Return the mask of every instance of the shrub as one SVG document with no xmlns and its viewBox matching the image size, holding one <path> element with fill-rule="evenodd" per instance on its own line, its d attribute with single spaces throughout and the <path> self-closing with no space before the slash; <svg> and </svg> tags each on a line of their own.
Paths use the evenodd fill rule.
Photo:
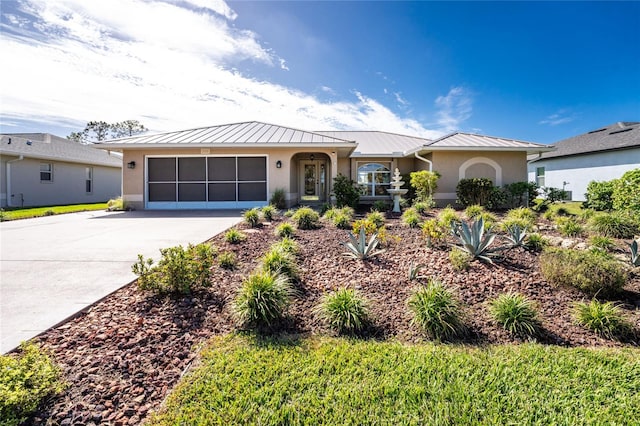
<svg viewBox="0 0 640 426">
<path fill-rule="evenodd" d="M 441 244 L 445 239 L 448 232 L 448 227 L 442 222 L 436 219 L 429 219 L 424 221 L 422 225 L 422 232 L 427 241 L 427 247 L 431 247 L 437 244 Z"/>
<path fill-rule="evenodd" d="M 486 205 L 489 209 L 493 210 L 497 210 L 506 207 L 509 200 L 509 196 L 505 189 L 498 187 L 493 187 L 490 193 L 489 200 Z"/>
<path fill-rule="evenodd" d="M 341 174 L 339 174 L 335 179 L 334 177 L 333 192 L 336 198 L 336 203 L 338 207 L 348 206 L 354 208 L 356 208 L 359 202 L 360 196 L 360 192 L 356 183 L 352 180 Z"/>
<path fill-rule="evenodd" d="M 236 254 L 230 251 L 226 251 L 219 254 L 218 259 L 218 263 L 221 268 L 231 270 L 235 269 L 237 265 L 237 259 Z"/>
<path fill-rule="evenodd" d="M 537 233 L 528 234 L 524 247 L 529 250 L 537 252 L 542 251 L 549 244 L 548 240 L 544 237 Z"/>
<path fill-rule="evenodd" d="M 453 247 L 449 254 L 449 259 L 455 271 L 465 271 L 469 268 L 472 257 L 466 252 L 455 247 Z"/>
<path fill-rule="evenodd" d="M 613 200 L 612 200 L 615 183 L 612 179 L 611 181 L 606 181 L 600 182 L 596 181 L 592 181 L 587 185 L 586 201 L 583 203 L 584 207 L 600 211 L 610 211 L 613 207 Z"/>
<path fill-rule="evenodd" d="M 436 171 L 423 171 L 410 172 L 410 184 L 415 190 L 415 197 L 418 202 L 425 202 L 431 200 L 435 191 L 437 188 L 437 182 L 441 175 Z"/>
<path fill-rule="evenodd" d="M 612 302 L 603 302 L 593 299 L 589 303 L 579 302 L 575 304 L 573 314 L 575 321 L 579 324 L 607 338 L 621 337 L 628 333 L 632 328 L 630 324 L 625 320 L 621 309 Z"/>
<path fill-rule="evenodd" d="M 114 199 L 110 199 L 107 204 L 107 210 L 110 211 L 120 211 L 125 210 L 125 206 L 122 197 L 119 197 Z"/>
<path fill-rule="evenodd" d="M 257 227 L 260 221 L 259 209 L 255 208 L 254 208 L 247 210 L 243 213 L 243 217 L 246 223 L 250 225 L 252 227 Z"/>
<path fill-rule="evenodd" d="M 520 207 L 509 210 L 506 214 L 506 219 L 520 219 L 525 221 L 530 224 L 526 229 L 532 229 L 535 224 L 537 218 L 537 214 L 531 209 L 526 207 Z"/>
<path fill-rule="evenodd" d="M 595 247 L 603 250 L 608 251 L 612 250 L 615 246 L 613 240 L 609 237 L 596 235 L 596 236 L 591 237 L 589 241 L 592 247 Z"/>
<path fill-rule="evenodd" d="M 132 267 L 132 272 L 138 276 L 138 288 L 142 290 L 150 290 L 158 294 L 175 293 L 187 294 L 195 289 L 210 286 L 211 269 L 215 255 L 215 251 L 211 245 L 202 243 L 194 246 L 190 244 L 185 250 L 182 246 L 173 247 L 160 250 L 162 258 L 157 265 L 153 266 L 153 259 L 144 260 L 142 254 L 138 254 L 138 261 Z"/>
<path fill-rule="evenodd" d="M 263 272 L 264 271 L 275 275 L 280 274 L 291 280 L 297 280 L 299 273 L 299 268 L 293 255 L 289 252 L 284 250 L 282 246 L 274 246 L 260 259 Z"/>
<path fill-rule="evenodd" d="M 415 208 L 409 208 L 404 211 L 401 218 L 403 222 L 411 228 L 417 228 L 420 223 L 420 216 L 419 214 Z"/>
<path fill-rule="evenodd" d="M 290 218 L 294 215 L 296 210 L 292 209 L 288 209 L 284 214 L 285 217 Z"/>
<path fill-rule="evenodd" d="M 461 333 L 464 329 L 461 306 L 450 291 L 439 281 L 434 279 L 430 279 L 427 285 L 414 289 L 407 302 L 408 307 L 412 314 L 412 318 L 411 323 L 417 326 L 426 333 L 429 338 L 440 340 L 447 340 L 453 338 Z"/>
<path fill-rule="evenodd" d="M 563 235 L 569 237 L 577 237 L 582 235 L 584 230 L 582 225 L 576 221 L 573 217 L 565 218 L 565 220 L 555 220 L 558 225 L 558 231 Z"/>
<path fill-rule="evenodd" d="M 613 209 L 620 211 L 629 210 L 637 212 L 640 212 L 640 168 L 637 168 L 624 173 L 622 177 L 614 181 L 614 188 L 612 196 L 612 201 Z"/>
<path fill-rule="evenodd" d="M 281 275 L 272 273 L 265 271 L 260 271 L 252 274 L 244 280 L 232 304 L 233 313 L 236 320 L 241 325 L 262 327 L 266 326 L 269 327 L 279 320 L 283 318 L 290 303 L 291 298 L 293 294 L 293 290 L 287 278 Z"/>
<path fill-rule="evenodd" d="M 339 229 L 350 229 L 352 225 L 351 224 L 352 217 L 341 212 L 333 218 L 333 224 Z"/>
<path fill-rule="evenodd" d="M 442 209 L 438 216 L 438 219 L 444 224 L 448 227 L 449 225 L 450 227 L 451 222 L 460 222 L 460 218 L 456 211 L 451 207 L 445 207 L 447 208 Z"/>
<path fill-rule="evenodd" d="M 575 287 L 591 295 L 596 293 L 606 295 L 615 294 L 619 292 L 625 284 L 627 277 L 621 265 L 611 256 L 603 252 L 585 251 L 557 248 L 547 248 L 540 257 L 540 266 L 542 275 L 551 285 Z"/>
<path fill-rule="evenodd" d="M 295 233 L 295 229 L 294 228 L 290 223 L 286 222 L 279 224 L 275 229 L 275 235 L 281 238 L 285 237 L 289 237 L 289 238 L 293 237 Z"/>
<path fill-rule="evenodd" d="M 506 192 L 508 196 L 508 202 L 511 207 L 522 206 L 530 206 L 534 204 L 534 201 L 538 195 L 538 185 L 534 182 L 515 182 L 504 186 Z"/>
<path fill-rule="evenodd" d="M 269 204 L 275 206 L 276 209 L 280 209 L 281 210 L 286 208 L 286 193 L 285 189 L 281 188 L 276 188 L 278 189 L 275 189 L 269 201 Z"/>
<path fill-rule="evenodd" d="M 640 225 L 629 215 L 621 213 L 606 214 L 599 214 L 592 217 L 589 223 L 592 229 L 599 234 L 610 237 L 621 239 L 626 239 L 633 238 L 636 234 L 640 233 Z"/>
<path fill-rule="evenodd" d="M 429 210 L 435 206 L 435 203 L 431 200 L 426 200 L 428 201 L 423 201 L 414 203 L 413 206 L 418 213 L 422 215 L 425 215 Z"/>
<path fill-rule="evenodd" d="M 261 212 L 265 220 L 271 222 L 277 214 L 278 213 L 277 208 L 273 205 L 270 204 L 261 208 Z"/>
<path fill-rule="evenodd" d="M 312 209 L 308 207 L 301 207 L 293 214 L 292 219 L 296 224 L 299 229 L 307 230 L 314 229 L 318 227 L 319 221 L 319 214 Z"/>
<path fill-rule="evenodd" d="M 493 319 L 506 330 L 513 334 L 523 336 L 534 336 L 537 332 L 539 328 L 539 322 L 537 318 L 537 311 L 535 303 L 520 294 L 509 292 L 501 295 L 489 302 L 489 312 Z"/>
<path fill-rule="evenodd" d="M 464 207 L 476 204 L 475 205 L 487 206 L 489 204 L 493 190 L 493 182 L 487 178 L 473 178 L 469 179 L 461 179 L 458 183 L 456 188 L 457 202 Z"/>
<path fill-rule="evenodd" d="M 532 224 L 528 220 L 520 218 L 506 218 L 499 224 L 499 228 L 507 233 L 510 228 L 517 227 L 524 230 L 532 230 L 533 228 Z"/>
<path fill-rule="evenodd" d="M 566 191 L 558 188 L 550 187 L 546 187 L 542 188 L 541 187 L 542 197 L 545 203 L 550 204 L 556 203 L 556 202 L 565 200 L 567 195 Z"/>
<path fill-rule="evenodd" d="M 376 228 L 381 228 L 385 223 L 385 218 L 383 214 L 378 211 L 373 211 L 366 215 L 365 219 L 375 224 Z"/>
<path fill-rule="evenodd" d="M 225 241 L 232 244 L 236 244 L 246 240 L 246 235 L 242 232 L 238 230 L 235 228 L 231 228 L 225 233 L 224 237 Z"/>
<path fill-rule="evenodd" d="M 287 237 L 283 237 L 281 240 L 273 244 L 271 248 L 275 250 L 280 250 L 284 252 L 288 253 L 292 255 L 297 255 L 299 251 L 299 247 L 297 242 L 291 238 Z"/>
<path fill-rule="evenodd" d="M 320 319 L 333 329 L 341 333 L 352 333 L 360 331 L 366 326 L 369 320 L 369 303 L 358 291 L 351 289 L 343 288 L 323 296 L 321 303 L 314 309 Z"/>
<path fill-rule="evenodd" d="M 381 212 L 385 212 L 390 209 L 389 208 L 389 204 L 387 202 L 380 200 L 376 200 L 373 204 L 371 208 L 372 211 Z"/>
<path fill-rule="evenodd" d="M 486 212 L 486 211 L 483 206 L 482 206 L 478 204 L 474 204 L 467 207 L 464 212 L 465 216 L 469 219 L 472 219 L 482 215 L 482 214 Z"/>
<path fill-rule="evenodd" d="M 358 234 L 363 227 L 366 235 L 370 236 L 377 232 L 378 228 L 374 222 L 369 220 L 365 218 L 366 219 L 360 219 L 353 222 L 352 227 L 352 234 Z"/>
<path fill-rule="evenodd" d="M 0 424 L 16 426 L 26 421 L 31 413 L 35 411 L 47 397 L 61 392 L 65 386 L 61 379 L 61 373 L 60 369 L 43 350 L 33 343 L 22 343 L 18 354 L 0 355 Z"/>
</svg>

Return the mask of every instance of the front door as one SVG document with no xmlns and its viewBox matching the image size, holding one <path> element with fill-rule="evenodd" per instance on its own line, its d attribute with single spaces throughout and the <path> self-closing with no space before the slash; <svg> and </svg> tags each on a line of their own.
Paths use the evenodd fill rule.
<svg viewBox="0 0 640 426">
<path fill-rule="evenodd" d="M 326 198 L 326 161 L 308 161 L 301 161 L 301 200 L 305 202 L 324 202 Z"/>
</svg>

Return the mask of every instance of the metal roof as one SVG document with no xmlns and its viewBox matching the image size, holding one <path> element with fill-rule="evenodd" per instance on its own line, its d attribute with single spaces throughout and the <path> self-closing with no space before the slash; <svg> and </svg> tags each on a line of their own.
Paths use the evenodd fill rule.
<svg viewBox="0 0 640 426">
<path fill-rule="evenodd" d="M 428 139 L 379 131 L 318 131 L 317 133 L 342 139 L 352 140 L 356 141 L 357 146 L 351 156 L 356 157 L 404 157 L 408 151 L 422 146 L 432 141 Z"/>
<path fill-rule="evenodd" d="M 516 140 L 461 132 L 458 132 L 445 136 L 425 145 L 421 150 L 474 150 L 497 151 L 516 151 L 539 152 L 550 151 L 555 149 L 548 145 Z"/>
<path fill-rule="evenodd" d="M 640 122 L 619 122 L 576 136 L 562 140 L 553 145 L 557 149 L 553 152 L 545 153 L 534 161 L 546 159 L 599 152 L 640 147 Z"/>
<path fill-rule="evenodd" d="M 248 122 L 213 126 L 158 134 L 137 136 L 103 141 L 97 144 L 107 147 L 111 146 L 121 148 L 147 145 L 157 147 L 166 146 L 177 147 L 187 145 L 216 146 L 223 145 L 246 146 L 250 145 L 273 146 L 292 145 L 301 146 L 312 146 L 323 145 L 356 147 L 354 142 L 317 133 L 281 126 L 252 121 Z"/>
<path fill-rule="evenodd" d="M 28 158 L 33 158 L 47 160 L 55 160 L 67 162 L 122 168 L 122 158 L 120 154 L 111 153 L 98 149 L 91 145 L 86 145 L 50 134 L 44 133 L 10 133 L 0 135 L 0 154 L 5 155 L 18 156 L 22 155 Z"/>
</svg>

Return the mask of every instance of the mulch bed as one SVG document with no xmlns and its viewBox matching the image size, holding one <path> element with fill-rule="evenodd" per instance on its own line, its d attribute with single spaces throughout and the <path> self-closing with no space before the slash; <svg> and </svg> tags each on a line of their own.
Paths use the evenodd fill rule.
<svg viewBox="0 0 640 426">
<path fill-rule="evenodd" d="M 62 367 L 68 386 L 66 391 L 54 399 L 30 421 L 35 424 L 85 425 L 96 424 L 126 425 L 140 423 L 159 407 L 169 392 L 197 357 L 197 347 L 206 342 L 208 338 L 235 330 L 229 307 L 232 298 L 244 277 L 254 270 L 261 256 L 276 239 L 273 233 L 276 223 L 255 229 L 244 229 L 248 240 L 236 245 L 225 243 L 221 235 L 210 241 L 221 251 L 229 250 L 236 253 L 240 265 L 234 272 L 215 267 L 212 288 L 183 297 L 160 297 L 138 291 L 135 284 L 128 285 L 93 306 L 75 318 L 37 338 Z M 467 309 L 468 334 L 461 342 L 474 345 L 522 342 L 492 322 L 486 312 L 486 301 L 508 290 L 521 292 L 538 303 L 543 330 L 538 339 L 540 343 L 567 346 L 636 346 L 637 342 L 606 340 L 573 323 L 570 312 L 572 304 L 587 297 L 576 290 L 550 287 L 539 274 L 538 254 L 521 249 L 510 250 L 501 264 L 491 265 L 475 262 L 467 272 L 455 272 L 448 259 L 448 248 L 427 248 L 419 230 L 406 228 L 396 217 L 387 220 L 389 243 L 385 252 L 366 262 L 348 259 L 340 254 L 344 251 L 339 242 L 347 240 L 346 232 L 326 224 L 320 229 L 295 232 L 300 248 L 301 279 L 297 284 L 297 294 L 282 332 L 304 334 L 329 333 L 311 312 L 325 292 L 344 286 L 357 287 L 370 301 L 375 322 L 366 336 L 378 339 L 392 338 L 407 342 L 420 342 L 426 339 L 411 325 L 405 302 L 415 284 L 407 279 L 410 263 L 424 264 L 423 275 L 437 277 L 453 289 Z M 640 276 L 632 275 L 619 302 L 639 330 L 640 326 Z"/>
</svg>

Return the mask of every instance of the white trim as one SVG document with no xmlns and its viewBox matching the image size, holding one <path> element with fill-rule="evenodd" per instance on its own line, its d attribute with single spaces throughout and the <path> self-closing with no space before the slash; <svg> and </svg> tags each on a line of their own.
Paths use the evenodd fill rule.
<svg viewBox="0 0 640 426">
<path fill-rule="evenodd" d="M 486 164 L 494 168 L 496 175 L 496 182 L 494 182 L 494 185 L 499 187 L 502 186 L 502 167 L 495 161 L 489 158 L 485 157 L 473 157 L 462 164 L 459 168 L 459 179 L 461 180 L 466 178 L 466 170 L 473 165 L 478 164 Z"/>
</svg>

